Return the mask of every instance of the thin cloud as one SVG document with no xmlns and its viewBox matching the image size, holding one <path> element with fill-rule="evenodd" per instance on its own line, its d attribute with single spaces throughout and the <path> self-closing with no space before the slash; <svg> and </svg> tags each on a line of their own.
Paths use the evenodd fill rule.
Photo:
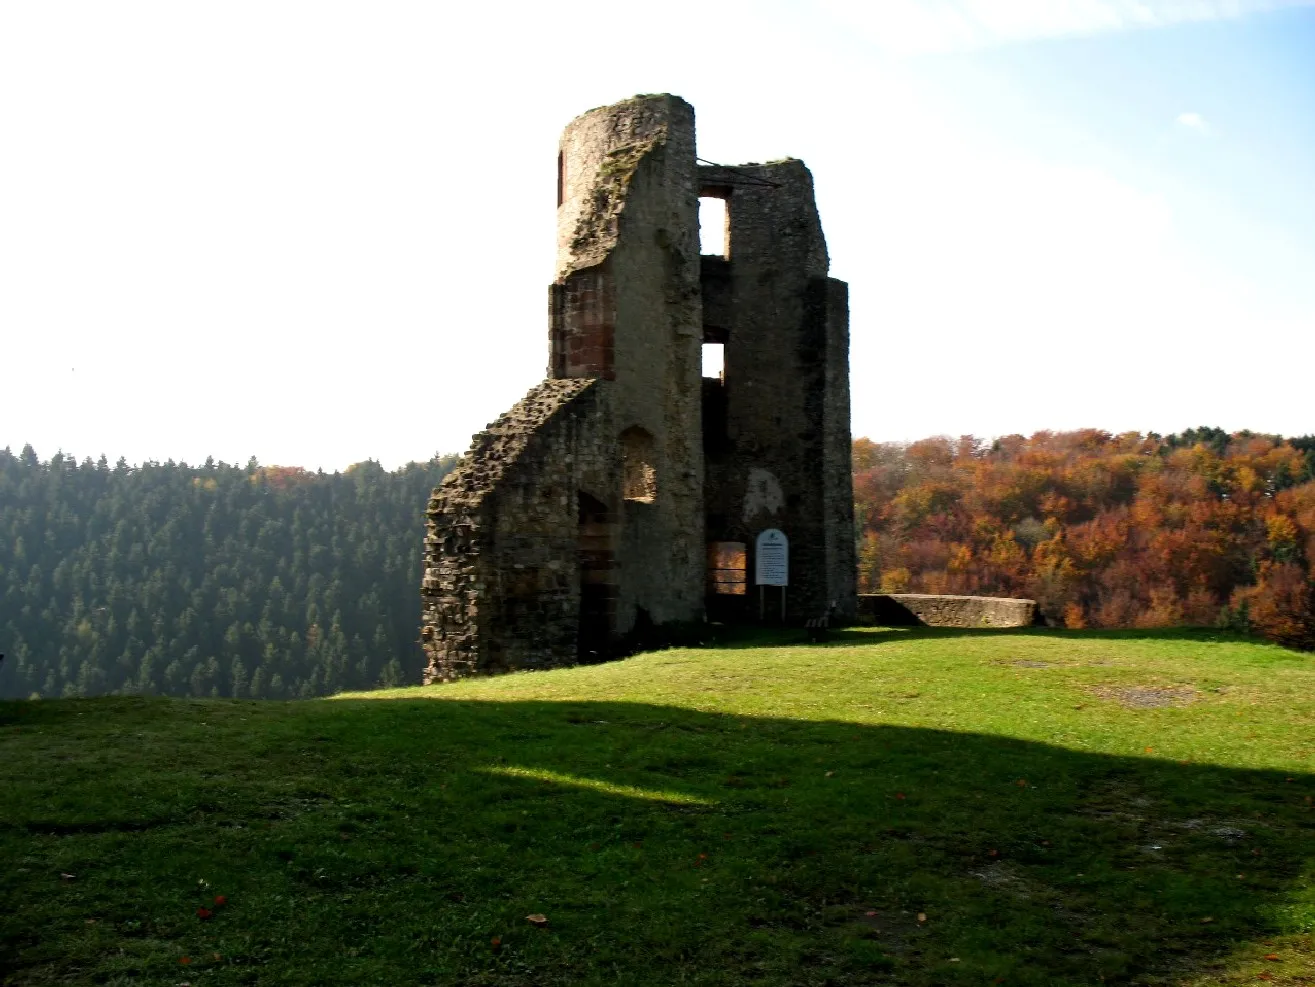
<svg viewBox="0 0 1315 987">
<path fill-rule="evenodd" d="M 840 19 L 865 31 L 879 46 L 901 54 L 938 53 L 969 50 L 1041 39 L 1170 26 L 1184 23 L 1238 18 L 1294 7 L 1315 6 L 1315 0 L 879 0 L 824 0 L 825 6 Z"/>
<path fill-rule="evenodd" d="M 1212 127 L 1200 114 L 1193 112 L 1183 112 L 1176 118 L 1176 122 L 1180 127 L 1194 131 L 1203 136 L 1211 136 L 1214 132 Z"/>
</svg>

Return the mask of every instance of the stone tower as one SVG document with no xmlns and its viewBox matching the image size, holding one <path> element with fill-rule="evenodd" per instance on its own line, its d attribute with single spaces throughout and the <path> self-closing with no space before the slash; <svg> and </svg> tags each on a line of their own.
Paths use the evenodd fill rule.
<svg viewBox="0 0 1315 987">
<path fill-rule="evenodd" d="M 677 96 L 642 96 L 583 114 L 565 128 L 558 155 L 557 273 L 549 292 L 549 377 L 483 433 L 429 501 L 422 602 L 427 683 L 475 674 L 560 665 L 602 656 L 638 625 L 701 621 L 709 611 L 731 619 L 753 617 L 753 540 L 764 528 L 780 528 L 791 541 L 787 619 L 817 616 L 833 602 L 844 615 L 855 610 L 855 576 L 850 459 L 847 286 L 827 277 L 827 255 L 808 171 L 800 161 L 732 167 L 700 165 L 696 156 L 693 108 Z M 699 197 L 727 200 L 726 233 L 720 255 L 699 256 Z M 724 350 L 724 374 L 702 378 L 703 349 L 709 345 Z"/>
</svg>

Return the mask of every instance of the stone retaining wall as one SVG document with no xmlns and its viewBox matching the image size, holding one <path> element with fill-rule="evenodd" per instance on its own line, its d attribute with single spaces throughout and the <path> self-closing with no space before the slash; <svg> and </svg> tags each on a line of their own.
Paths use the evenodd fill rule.
<svg viewBox="0 0 1315 987">
<path fill-rule="evenodd" d="M 1035 618 L 1036 604 L 1033 600 L 987 597 L 917 594 L 862 594 L 858 596 L 859 617 L 866 622 L 897 626 L 916 625 L 965 628 L 1011 628 L 1031 626 Z"/>
</svg>

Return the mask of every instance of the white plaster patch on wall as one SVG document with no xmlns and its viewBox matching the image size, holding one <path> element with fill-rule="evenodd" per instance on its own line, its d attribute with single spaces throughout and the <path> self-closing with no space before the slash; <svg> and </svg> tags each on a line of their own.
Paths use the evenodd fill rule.
<svg viewBox="0 0 1315 987">
<path fill-rule="evenodd" d="M 785 498 L 780 482 L 770 471 L 756 467 L 750 469 L 747 477 L 743 511 L 743 520 L 748 523 L 761 513 L 774 514 L 782 510 L 785 505 Z"/>
</svg>

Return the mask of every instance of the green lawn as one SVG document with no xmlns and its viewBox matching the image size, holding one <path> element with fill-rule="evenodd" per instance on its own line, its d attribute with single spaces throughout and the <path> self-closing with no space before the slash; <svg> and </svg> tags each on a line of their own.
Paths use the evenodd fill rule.
<svg viewBox="0 0 1315 987">
<path fill-rule="evenodd" d="M 302 703 L 117 699 L 0 703 L 0 984 L 838 984 L 970 985 L 1315 983 L 1315 657 L 1204 633 L 854 631 L 815 647 L 769 636 L 648 654 L 610 664 Z"/>
</svg>

